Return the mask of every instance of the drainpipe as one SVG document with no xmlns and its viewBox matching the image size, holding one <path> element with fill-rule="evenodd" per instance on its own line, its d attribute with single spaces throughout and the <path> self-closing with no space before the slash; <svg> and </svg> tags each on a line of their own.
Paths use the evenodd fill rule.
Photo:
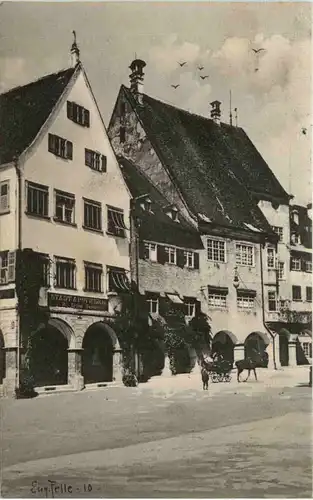
<svg viewBox="0 0 313 500">
<path fill-rule="evenodd" d="M 138 312 L 138 299 L 137 294 L 139 290 L 139 240 L 137 232 L 137 226 L 135 216 L 135 211 L 137 198 L 130 200 L 130 204 L 131 208 L 130 212 L 131 234 L 131 258 L 134 257 L 135 262 L 131 266 L 131 270 L 134 274 L 133 278 L 136 286 L 136 290 L 134 292 L 134 316 L 137 320 Z M 140 364 L 139 355 L 136 349 L 135 352 L 135 365 L 136 375 L 138 379 L 140 375 Z M 133 242 L 134 244 L 134 248 L 132 248 Z"/>
<path fill-rule="evenodd" d="M 262 253 L 263 245 L 261 241 L 260 246 L 260 260 L 261 282 L 261 289 L 262 311 L 262 317 L 263 325 L 266 330 L 270 335 L 272 339 L 273 345 L 273 359 L 274 369 L 277 370 L 276 359 L 276 348 L 275 350 L 276 341 L 275 336 L 266 324 L 265 315 L 265 309 L 264 304 L 265 306 L 264 297 L 264 285 L 263 268 L 263 264 Z"/>
<path fill-rule="evenodd" d="M 17 250 L 21 252 L 22 246 L 22 186 L 21 171 L 19 162 L 18 157 L 14 157 L 14 160 L 13 160 L 17 178 L 17 192 L 16 203 L 17 207 L 16 212 L 17 237 Z M 20 320 L 20 316 L 18 316 L 17 327 L 17 359 L 16 382 L 16 387 L 19 387 L 20 377 L 20 359 L 21 335 Z"/>
</svg>

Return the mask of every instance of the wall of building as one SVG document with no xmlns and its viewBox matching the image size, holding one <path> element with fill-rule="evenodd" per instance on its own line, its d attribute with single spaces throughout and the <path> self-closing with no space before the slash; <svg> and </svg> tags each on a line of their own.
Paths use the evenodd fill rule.
<svg viewBox="0 0 313 500">
<path fill-rule="evenodd" d="M 17 192 L 16 171 L 13 165 L 3 168 L 2 166 L 0 169 L 0 183 L 4 181 L 4 182 L 9 181 L 9 210 L 4 212 L 0 212 L 0 251 L 7 250 L 14 250 L 17 245 L 17 233 L 15 224 L 17 212 L 17 198 L 18 194 Z"/>
<path fill-rule="evenodd" d="M 36 149 L 26 160 L 24 166 L 23 195 L 23 238 L 22 245 L 43 253 L 76 259 L 77 269 L 77 291 L 82 295 L 84 285 L 84 273 L 83 260 L 101 264 L 129 269 L 129 231 L 126 239 L 106 234 L 107 222 L 107 204 L 124 210 L 124 220 L 129 229 L 129 193 L 125 185 L 114 154 L 93 98 L 87 87 L 82 73 L 81 73 L 48 128 L 44 133 Z M 26 180 L 49 186 L 49 219 L 42 219 L 24 214 L 26 205 Z M 53 219 L 55 209 L 54 188 L 74 194 L 76 199 L 75 208 L 75 226 L 61 224 Z M 83 197 L 100 202 L 102 206 L 102 233 L 83 229 Z M 48 133 L 52 133 L 71 141 L 73 145 L 73 160 L 66 160 L 58 157 L 48 151 Z M 78 125 L 67 118 L 67 100 L 73 101 L 90 111 L 90 128 Z M 93 170 L 85 165 L 85 147 L 107 156 L 107 171 L 102 173 Z"/>
</svg>

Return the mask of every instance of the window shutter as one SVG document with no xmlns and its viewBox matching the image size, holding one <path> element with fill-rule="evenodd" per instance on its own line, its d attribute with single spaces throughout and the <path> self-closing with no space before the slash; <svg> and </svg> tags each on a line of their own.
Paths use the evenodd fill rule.
<svg viewBox="0 0 313 500">
<path fill-rule="evenodd" d="M 177 251 L 177 266 L 183 268 L 184 266 L 184 251 L 180 249 L 175 250 Z"/>
<path fill-rule="evenodd" d="M 159 313 L 162 317 L 163 316 L 165 315 L 167 311 L 167 307 L 166 298 L 164 297 L 159 296 L 158 301 L 159 299 Z"/>
<path fill-rule="evenodd" d="M 144 241 L 140 240 L 139 241 L 139 258 L 141 259 L 145 259 L 145 248 Z"/>
<path fill-rule="evenodd" d="M 200 253 L 196 252 L 194 254 L 194 267 L 195 269 L 199 269 L 199 254 Z"/>
<path fill-rule="evenodd" d="M 72 120 L 73 118 L 73 103 L 69 101 L 67 101 L 67 117 Z"/>
<path fill-rule="evenodd" d="M 56 137 L 52 134 L 48 134 L 48 151 L 54 153 L 55 153 L 56 147 Z"/>
<path fill-rule="evenodd" d="M 290 270 L 292 270 L 292 257 L 290 257 Z"/>
<path fill-rule="evenodd" d="M 90 127 L 90 114 L 89 110 L 85 109 L 84 110 L 84 126 L 89 127 Z"/>
<path fill-rule="evenodd" d="M 73 145 L 71 141 L 66 141 L 66 158 L 72 160 L 73 158 Z"/>
<path fill-rule="evenodd" d="M 1 184 L 0 185 L 0 212 L 3 211 L 8 210 L 10 207 L 10 186 L 9 181 Z"/>
<path fill-rule="evenodd" d="M 197 317 L 200 314 L 201 310 L 201 302 L 197 300 L 195 302 L 195 313 Z"/>
<path fill-rule="evenodd" d="M 304 258 L 301 258 L 300 262 L 301 266 L 301 271 L 305 271 L 306 269 L 306 263 Z"/>
<path fill-rule="evenodd" d="M 101 158 L 101 168 L 102 172 L 106 172 L 107 170 L 107 157 L 104 155 L 102 155 Z"/>
<path fill-rule="evenodd" d="M 165 250 L 164 246 L 160 245 L 158 245 L 157 248 L 157 262 L 164 264 L 166 260 Z"/>
<path fill-rule="evenodd" d="M 8 282 L 16 281 L 15 280 L 15 253 L 14 251 L 12 252 L 8 252 Z"/>
</svg>

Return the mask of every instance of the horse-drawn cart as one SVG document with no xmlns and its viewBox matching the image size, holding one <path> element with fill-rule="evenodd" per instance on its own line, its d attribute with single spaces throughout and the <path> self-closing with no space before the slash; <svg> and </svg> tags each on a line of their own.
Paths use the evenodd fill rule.
<svg viewBox="0 0 313 500">
<path fill-rule="evenodd" d="M 209 379 L 214 383 L 221 382 L 231 382 L 231 372 L 234 365 L 229 361 L 224 359 L 219 361 L 210 362 L 204 363 L 204 367 L 208 374 Z"/>
</svg>

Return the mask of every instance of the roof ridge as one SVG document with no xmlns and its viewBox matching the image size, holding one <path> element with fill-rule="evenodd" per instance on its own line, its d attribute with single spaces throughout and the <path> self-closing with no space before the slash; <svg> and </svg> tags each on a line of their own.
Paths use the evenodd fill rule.
<svg viewBox="0 0 313 500">
<path fill-rule="evenodd" d="M 142 93 L 143 96 L 153 100 L 164 105 L 165 105 L 178 111 L 197 118 L 203 119 L 203 120 L 212 122 L 214 121 L 210 118 L 203 115 L 197 114 L 199 113 L 192 112 L 177 106 L 169 102 L 153 97 L 148 94 L 144 93 Z M 220 124 L 224 126 L 241 130 L 243 130 L 242 127 L 231 125 L 221 121 Z M 122 86 L 127 92 L 131 92 L 129 87 L 122 85 Z"/>
<path fill-rule="evenodd" d="M 61 73 L 65 73 L 66 71 L 73 70 L 73 72 L 74 72 L 76 68 L 69 67 L 58 71 L 51 73 L 48 74 L 36 79 L 29 82 L 25 84 L 16 86 L 4 92 L 0 93 L 0 97 L 4 96 L 28 86 L 30 86 L 50 77 L 58 75 Z"/>
</svg>

